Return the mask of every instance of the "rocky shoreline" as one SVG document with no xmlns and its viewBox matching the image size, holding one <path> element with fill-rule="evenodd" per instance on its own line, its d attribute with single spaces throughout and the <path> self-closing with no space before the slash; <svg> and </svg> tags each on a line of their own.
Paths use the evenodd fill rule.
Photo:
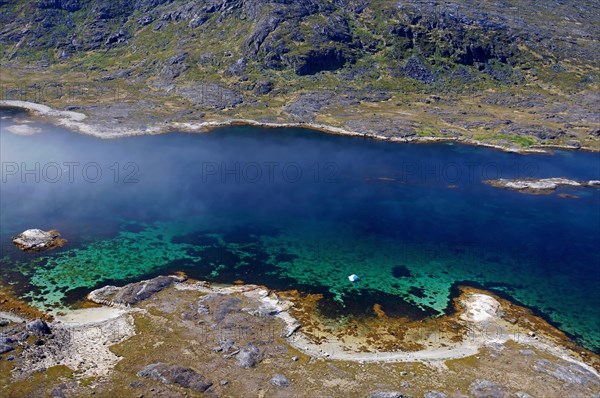
<svg viewBox="0 0 600 398">
<path fill-rule="evenodd" d="M 582 181 L 578 181 L 560 177 L 556 178 L 530 179 L 508 179 L 486 180 L 484 183 L 494 187 L 509 189 L 524 193 L 537 194 L 549 194 L 561 187 L 592 188 L 600 188 L 600 181 L 596 180 Z"/>
<path fill-rule="evenodd" d="M 452 137 L 419 136 L 413 135 L 401 137 L 380 135 L 372 133 L 363 133 L 342 128 L 311 122 L 266 122 L 249 119 L 235 118 L 195 123 L 174 121 L 162 124 L 148 125 L 140 120 L 137 127 L 120 128 L 89 122 L 89 118 L 81 112 L 55 110 L 47 106 L 26 101 L 8 100 L 0 100 L 0 106 L 24 109 L 51 122 L 80 133 L 103 139 L 111 139 L 130 136 L 162 134 L 179 131 L 190 132 L 207 132 L 223 127 L 244 125 L 269 128 L 304 128 L 331 134 L 353 136 L 399 143 L 422 143 L 453 142 L 470 145 L 486 147 L 503 151 L 522 154 L 541 153 L 551 153 L 551 149 L 580 150 L 594 152 L 600 151 L 600 149 L 582 146 L 575 147 L 566 145 L 539 145 L 526 148 L 506 145 L 493 144 L 460 136 Z"/>
<path fill-rule="evenodd" d="M 55 315 L 53 321 L 31 320 L 0 312 L 4 325 L 0 330 L 6 349 L 0 361 L 1 379 L 17 387 L 44 374 L 52 380 L 51 370 L 64 365 L 73 372 L 69 383 L 56 379 L 52 385 L 42 384 L 50 393 L 69 388 L 81 395 L 89 391 L 90 384 L 81 382 L 91 378 L 94 392 L 114 392 L 117 387 L 142 396 L 164 396 L 206 394 L 217 396 L 245 396 L 262 392 L 270 397 L 282 388 L 295 396 L 307 396 L 324 388 L 335 396 L 343 390 L 357 396 L 385 396 L 377 393 L 394 393 L 404 397 L 451 397 L 460 391 L 475 397 L 489 397 L 489 391 L 499 391 L 500 396 L 507 396 L 516 386 L 498 381 L 503 361 L 510 361 L 520 368 L 518 378 L 528 386 L 521 396 L 547 396 L 568 386 L 574 397 L 591 396 L 600 393 L 600 358 L 595 354 L 575 346 L 561 333 L 529 312 L 485 291 L 462 287 L 462 294 L 455 299 L 456 312 L 437 321 L 439 325 L 454 325 L 446 329 L 432 330 L 422 337 L 430 346 L 416 351 L 355 351 L 347 347 L 347 342 L 324 330 L 317 336 L 310 326 L 317 314 L 299 319 L 295 317 L 307 302 L 287 299 L 285 292 L 274 292 L 255 285 L 213 286 L 207 282 L 188 280 L 182 275 L 164 276 L 119 287 L 109 286 L 90 292 L 88 299 L 102 306 L 78 309 Z M 399 373 L 395 383 L 375 384 L 379 371 Z M 472 367 L 474 362 L 486 379 L 468 376 L 464 366 Z M 368 381 L 359 385 L 352 382 L 354 372 L 366 372 Z M 361 337 L 357 337 L 368 345 L 369 338 Z M 463 377 L 459 387 L 452 383 Z M 375 318 L 371 327 L 376 327 L 379 320 Z M 396 322 L 390 317 L 385 323 Z M 322 385 L 321 379 L 330 381 Z"/>
</svg>

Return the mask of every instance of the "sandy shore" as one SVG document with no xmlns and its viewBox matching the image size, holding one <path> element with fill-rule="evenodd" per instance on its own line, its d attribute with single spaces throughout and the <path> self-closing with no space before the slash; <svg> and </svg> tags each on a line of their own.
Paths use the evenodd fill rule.
<svg viewBox="0 0 600 398">
<path fill-rule="evenodd" d="M 122 316 L 128 312 L 122 308 L 108 307 L 99 307 L 97 308 L 88 308 L 72 310 L 68 310 L 64 315 L 55 315 L 53 320 L 57 323 L 60 323 L 66 326 L 71 326 L 75 327 L 99 323 L 113 320 Z"/>
<path fill-rule="evenodd" d="M 207 132 L 222 127 L 241 125 L 245 125 L 269 128 L 304 128 L 332 134 L 361 137 L 400 143 L 422 143 L 453 142 L 491 148 L 513 153 L 529 154 L 536 153 L 549 153 L 550 149 L 574 149 L 570 147 L 554 145 L 546 149 L 540 146 L 529 148 L 510 147 L 482 142 L 472 139 L 457 137 L 411 137 L 403 138 L 387 137 L 374 134 L 368 134 L 316 123 L 281 123 L 261 122 L 250 119 L 231 119 L 220 121 L 210 121 L 197 123 L 181 122 L 166 123 L 159 126 L 151 126 L 140 129 L 107 127 L 98 125 L 88 122 L 85 114 L 77 112 L 56 110 L 44 105 L 26 101 L 12 100 L 1 100 L 0 106 L 21 108 L 25 109 L 54 123 L 63 126 L 80 133 L 104 139 L 110 139 L 128 136 L 149 135 L 166 133 L 178 131 L 193 132 Z M 595 151 L 593 148 L 581 147 L 580 150 Z M 25 134 L 29 132 L 27 128 L 23 128 Z M 21 126 L 16 126 L 17 130 L 21 130 Z"/>
</svg>

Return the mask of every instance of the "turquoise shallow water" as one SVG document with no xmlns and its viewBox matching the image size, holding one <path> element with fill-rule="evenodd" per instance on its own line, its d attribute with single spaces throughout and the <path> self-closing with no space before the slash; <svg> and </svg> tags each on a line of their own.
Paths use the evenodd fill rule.
<svg viewBox="0 0 600 398">
<path fill-rule="evenodd" d="M 43 132 L 29 136 L 10 134 L 10 126 L 26 116 L 3 110 L 0 128 L 2 179 L 0 195 L 1 279 L 39 307 L 65 306 L 82 298 L 90 289 L 110 283 L 119 284 L 181 269 L 194 277 L 229 283 L 237 279 L 283 289 L 294 288 L 326 294 L 327 304 L 322 310 L 332 316 L 343 314 L 371 315 L 373 303 L 380 303 L 386 313 L 417 317 L 434 316 L 447 310 L 453 287 L 460 282 L 485 287 L 530 307 L 590 349 L 599 351 L 600 265 L 600 191 L 589 189 L 563 189 L 580 199 L 568 199 L 553 195 L 527 195 L 488 186 L 480 181 L 491 178 L 566 176 L 577 179 L 600 179 L 600 154 L 557 152 L 553 155 L 525 156 L 460 145 L 405 145 L 329 135 L 298 129 L 225 128 L 209 134 L 177 134 L 98 140 L 32 121 Z M 39 254 L 19 253 L 8 238 L 31 227 L 58 229 L 69 242 L 60 250 Z M 362 279 L 357 283 L 348 282 L 347 276 L 354 273 Z"/>
</svg>

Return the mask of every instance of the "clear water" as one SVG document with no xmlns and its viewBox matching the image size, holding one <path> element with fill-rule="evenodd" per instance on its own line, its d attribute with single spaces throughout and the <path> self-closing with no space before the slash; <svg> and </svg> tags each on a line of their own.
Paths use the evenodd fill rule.
<svg viewBox="0 0 600 398">
<path fill-rule="evenodd" d="M 450 144 L 406 145 L 324 134 L 301 129 L 225 128 L 206 134 L 179 133 L 105 140 L 84 136 L 32 120 L 10 109 L 1 112 L 0 141 L 2 176 L 0 196 L 1 280 L 14 286 L 18 293 L 43 309 L 73 304 L 91 289 L 108 284 L 120 284 L 181 269 L 196 278 L 229 283 L 238 279 L 271 287 L 325 293 L 324 311 L 332 316 L 343 314 L 370 315 L 376 302 L 388 313 L 416 317 L 433 316 L 446 311 L 455 285 L 462 283 L 485 287 L 533 309 L 588 348 L 600 351 L 600 250 L 600 190 L 565 188 L 552 195 L 527 195 L 484 185 L 482 179 L 561 176 L 579 179 L 600 179 L 600 153 L 557 152 L 553 155 L 518 155 L 477 147 Z M 9 237 L 32 227 L 59 230 L 69 242 L 61 249 L 47 253 L 20 253 L 13 247 Z M 42 132 L 25 137 L 11 133 L 12 125 L 27 121 Z M 347 279 L 351 273 L 361 277 L 356 284 Z M 574 194 L 578 199 L 559 197 L 558 193 Z"/>
</svg>

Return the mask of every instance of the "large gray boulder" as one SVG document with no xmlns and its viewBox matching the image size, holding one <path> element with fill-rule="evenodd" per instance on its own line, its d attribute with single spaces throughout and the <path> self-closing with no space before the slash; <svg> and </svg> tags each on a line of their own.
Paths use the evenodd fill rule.
<svg viewBox="0 0 600 398">
<path fill-rule="evenodd" d="M 271 384 L 278 387 L 287 387 L 289 386 L 289 382 L 287 378 L 284 375 L 280 374 L 276 374 L 271 378 L 270 383 Z"/>
<path fill-rule="evenodd" d="M 138 376 L 159 381 L 164 384 L 176 384 L 183 387 L 191 389 L 198 392 L 203 392 L 212 386 L 212 383 L 199 374 L 194 370 L 192 368 L 175 365 L 171 365 L 163 363 L 156 363 L 145 366 L 139 373 L 138 371 Z"/>
<path fill-rule="evenodd" d="M 252 344 L 248 344 L 245 348 L 241 349 L 237 356 L 237 365 L 243 368 L 251 368 L 256 366 L 260 360 L 260 349 L 256 345 Z"/>
<path fill-rule="evenodd" d="M 46 322 L 40 319 L 37 319 L 27 324 L 26 325 L 26 329 L 31 332 L 38 335 L 46 335 L 51 334 L 51 330 Z"/>
</svg>

